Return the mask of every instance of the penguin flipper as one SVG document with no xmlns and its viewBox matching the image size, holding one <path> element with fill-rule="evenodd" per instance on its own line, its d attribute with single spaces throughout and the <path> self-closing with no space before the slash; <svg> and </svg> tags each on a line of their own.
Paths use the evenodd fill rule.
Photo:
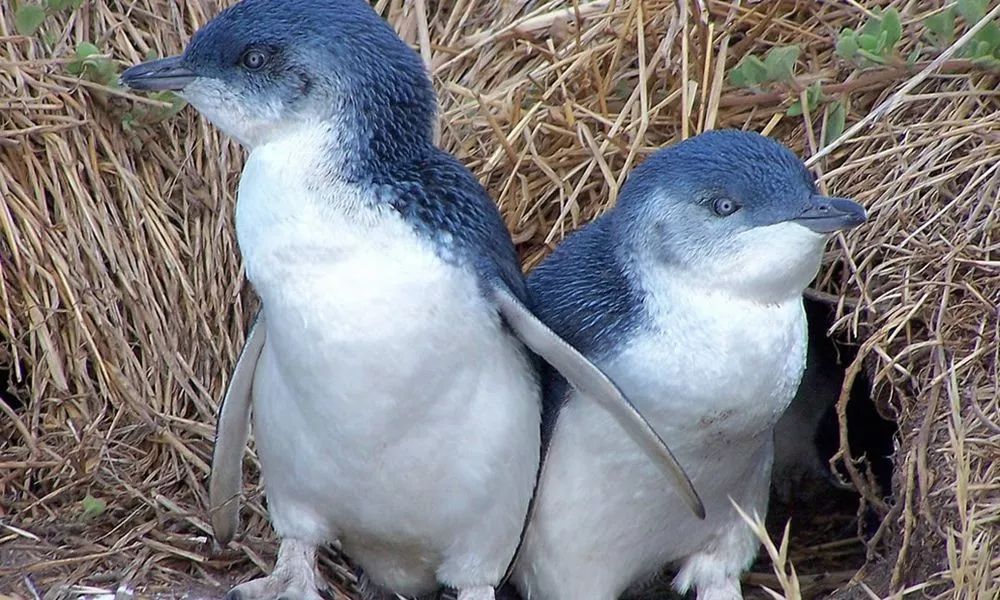
<svg viewBox="0 0 1000 600">
<path fill-rule="evenodd" d="M 582 354 L 551 330 L 505 287 L 494 284 L 492 289 L 494 301 L 501 315 L 508 325 L 525 345 L 556 369 L 578 391 L 594 399 L 617 419 L 621 425 L 657 462 L 666 475 L 672 480 L 681 496 L 698 518 L 705 519 L 704 506 L 690 479 L 666 444 L 644 417 L 604 373 Z"/>
<path fill-rule="evenodd" d="M 254 374 L 266 337 L 263 314 L 259 313 L 248 334 L 246 342 L 235 367 L 219 411 L 209 485 L 209 496 L 212 527 L 216 540 L 221 544 L 226 544 L 233 538 L 239 523 L 239 497 L 242 487 L 242 457 L 250 434 L 250 417 Z"/>
</svg>

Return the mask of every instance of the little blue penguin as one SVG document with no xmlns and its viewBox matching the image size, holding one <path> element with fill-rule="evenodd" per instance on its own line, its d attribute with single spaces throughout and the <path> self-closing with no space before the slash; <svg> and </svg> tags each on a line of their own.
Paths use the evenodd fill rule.
<svg viewBox="0 0 1000 600">
<path fill-rule="evenodd" d="M 232 376 L 220 411 L 209 490 L 214 532 L 220 543 L 230 541 L 238 526 L 238 497 L 242 487 L 241 461 L 252 419 L 271 521 L 281 541 L 272 575 L 238 585 L 228 594 L 232 600 L 319 599 L 315 556 L 318 546 L 335 541 L 363 572 L 362 587 L 371 598 L 431 595 L 442 587 L 458 589 L 460 599 L 491 598 L 517 553 L 537 479 L 541 449 L 541 396 L 536 357 L 543 358 L 608 411 L 672 483 L 696 514 L 703 512 L 700 500 L 665 444 L 605 374 L 533 316 L 515 250 L 495 204 L 467 168 L 432 143 L 437 101 L 420 57 L 362 0 L 244 0 L 223 11 L 195 34 L 183 54 L 135 65 L 122 74 L 122 83 L 138 90 L 173 90 L 250 151 L 238 187 L 234 224 L 247 275 L 263 305 Z"/>
<path fill-rule="evenodd" d="M 630 174 L 613 209 L 572 235 L 530 274 L 528 283 L 535 313 L 542 321 L 606 372 L 671 446 L 704 501 L 706 519 L 696 519 L 675 494 L 663 494 L 664 479 L 616 429 L 612 421 L 554 371 L 542 383 L 548 403 L 560 406 L 542 472 L 535 508 L 511 579 L 526 600 L 612 600 L 671 565 L 678 570 L 673 585 L 680 593 L 696 588 L 698 600 L 735 600 L 741 598 L 740 575 L 752 563 L 760 544 L 732 504 L 763 517 L 766 513 L 773 446 L 772 429 L 795 394 L 806 360 L 806 324 L 801 294 L 817 273 L 829 234 L 858 226 L 866 220 L 865 209 L 851 200 L 821 196 L 807 168 L 789 149 L 761 135 L 728 130 L 705 133 L 656 152 Z"/>
</svg>

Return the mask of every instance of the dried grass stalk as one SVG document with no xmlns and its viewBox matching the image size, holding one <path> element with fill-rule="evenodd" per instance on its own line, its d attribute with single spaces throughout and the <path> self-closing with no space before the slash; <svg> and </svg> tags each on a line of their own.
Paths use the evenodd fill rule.
<svg viewBox="0 0 1000 600">
<path fill-rule="evenodd" d="M 818 154 L 824 119 L 785 116 L 793 92 L 733 90 L 724 76 L 745 54 L 792 42 L 802 47 L 800 84 L 822 81 L 828 94 L 849 99 L 848 124 L 860 122 L 891 97 L 895 106 L 815 162 L 824 188 L 862 201 L 872 214 L 871 224 L 836 240 L 815 287 L 841 303 L 836 335 L 860 343 L 860 355 L 848 373 L 870 370 L 883 411 L 899 418 L 901 432 L 895 480 L 899 492 L 858 588 L 881 596 L 908 586 L 942 596 L 996 598 L 1000 592 L 1000 566 L 992 556 L 1000 546 L 1000 404 L 998 400 L 1000 268 L 1000 106 L 997 74 L 953 58 L 915 81 L 920 68 L 892 67 L 860 74 L 832 54 L 836 33 L 888 2 L 675 2 L 664 0 L 561 3 L 381 0 L 375 4 L 430 64 L 441 98 L 440 142 L 467 163 L 495 195 L 530 269 L 559 239 L 613 204 L 627 172 L 653 149 L 704 129 L 735 127 L 767 132 L 806 156 Z M 178 51 L 193 29 L 219 10 L 214 0 L 93 0 L 74 13 L 51 16 L 36 37 L 15 35 L 11 3 L 0 5 L 0 366 L 8 370 L 12 391 L 0 404 L 0 588 L 27 597 L 37 588 L 55 597 L 79 583 L 113 589 L 122 581 L 151 590 L 227 584 L 267 565 L 274 549 L 258 487 L 249 486 L 245 537 L 225 550 L 212 550 L 205 515 L 205 484 L 216 404 L 256 303 L 244 282 L 232 227 L 233 193 L 244 154 L 188 109 L 173 119 L 123 128 L 127 113 L 160 111 L 163 104 L 67 76 L 64 65 L 77 43 L 90 40 L 123 64 Z M 903 12 L 907 54 L 918 41 L 919 20 L 946 3 L 892 3 Z M 338 588 L 350 589 L 350 574 L 335 555 L 326 564 Z M 104 511 L 83 512 L 87 495 L 106 503 Z M 939 55 L 927 49 L 922 67 Z"/>
</svg>

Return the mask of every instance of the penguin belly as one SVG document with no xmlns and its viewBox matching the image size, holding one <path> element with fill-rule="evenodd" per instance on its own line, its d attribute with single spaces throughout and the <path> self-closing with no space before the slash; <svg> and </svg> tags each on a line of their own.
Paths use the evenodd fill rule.
<svg viewBox="0 0 1000 600">
<path fill-rule="evenodd" d="M 241 184 L 236 225 L 249 276 L 262 300 L 268 337 L 255 375 L 253 395 L 254 430 L 272 522 L 279 535 L 318 543 L 339 540 L 345 553 L 360 565 L 372 581 L 402 595 L 416 595 L 434 591 L 441 583 L 455 587 L 496 584 L 513 556 L 533 487 L 539 452 L 540 393 L 533 366 L 520 342 L 506 329 L 471 269 L 442 258 L 436 248 L 394 212 L 372 208 L 362 191 L 345 186 L 317 198 L 309 189 L 274 183 L 262 176 L 269 166 L 252 154 Z"/>
<path fill-rule="evenodd" d="M 589 400 L 574 391 L 559 417 L 546 461 L 535 512 L 513 578 L 525 600 L 613 600 L 634 584 L 647 580 L 669 563 L 682 567 L 675 585 L 685 590 L 694 571 L 738 572 L 752 561 L 760 544 L 733 508 L 730 498 L 749 513 L 766 514 L 769 479 L 773 456 L 772 427 L 794 394 L 804 364 L 804 323 L 800 305 L 766 307 L 714 305 L 709 297 L 683 316 L 676 309 L 646 327 L 615 356 L 598 362 L 670 445 L 705 504 L 706 520 L 695 517 L 649 457 L 625 434 L 615 420 Z"/>
</svg>

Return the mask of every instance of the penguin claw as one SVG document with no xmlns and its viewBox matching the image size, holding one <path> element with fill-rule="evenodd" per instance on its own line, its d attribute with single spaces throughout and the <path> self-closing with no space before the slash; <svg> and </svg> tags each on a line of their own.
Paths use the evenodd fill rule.
<svg viewBox="0 0 1000 600">
<path fill-rule="evenodd" d="M 282 539 L 274 571 L 271 575 L 237 585 L 226 594 L 225 600 L 324 600 L 317 587 L 317 580 L 322 585 L 322 580 L 315 570 L 315 545 L 295 539 Z"/>
<path fill-rule="evenodd" d="M 298 580 L 293 576 L 282 576 L 277 573 L 271 576 L 250 581 L 239 585 L 231 589 L 225 596 L 225 600 L 325 600 L 316 587 L 308 582 Z"/>
</svg>

